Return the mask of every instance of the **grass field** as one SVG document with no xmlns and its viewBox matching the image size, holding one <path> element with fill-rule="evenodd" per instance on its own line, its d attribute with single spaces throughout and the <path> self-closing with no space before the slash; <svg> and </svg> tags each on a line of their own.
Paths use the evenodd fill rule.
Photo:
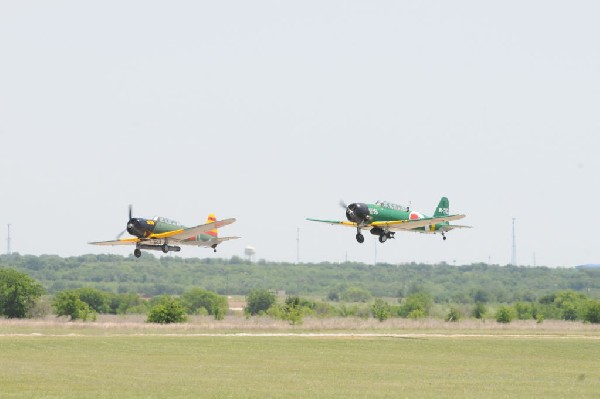
<svg viewBox="0 0 600 399">
<path fill-rule="evenodd" d="M 36 322 L 0 320 L 0 398 L 171 398 L 175 397 L 240 398 L 339 398 L 354 397 L 385 398 L 412 397 L 437 398 L 550 397 L 591 398 L 600 396 L 600 335 L 596 327 L 583 331 L 565 322 L 539 331 L 522 327 L 477 329 L 446 324 L 436 327 L 419 325 L 383 330 L 365 328 L 350 332 L 341 329 L 309 328 L 261 328 L 254 332 L 241 317 L 238 328 L 225 332 L 209 327 L 209 320 L 176 326 L 154 326 L 132 320 L 120 322 L 72 323 L 48 321 Z"/>
</svg>

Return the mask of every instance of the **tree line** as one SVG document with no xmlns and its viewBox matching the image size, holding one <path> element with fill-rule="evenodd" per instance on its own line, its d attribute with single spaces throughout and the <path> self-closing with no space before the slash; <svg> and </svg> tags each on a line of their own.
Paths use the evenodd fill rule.
<svg viewBox="0 0 600 399">
<path fill-rule="evenodd" d="M 445 320 L 453 323 L 465 317 L 465 307 L 458 304 L 435 304 L 434 298 L 426 291 L 415 291 L 390 303 L 388 299 L 374 298 L 364 289 L 350 287 L 342 295 L 346 302 L 339 303 L 339 297 L 331 294 L 324 300 L 315 300 L 293 295 L 287 296 L 284 301 L 278 302 L 275 293 L 265 288 L 251 290 L 246 297 L 246 306 L 244 310 L 247 316 L 266 316 L 286 320 L 293 324 L 300 324 L 305 316 L 326 317 L 373 317 L 382 322 L 391 317 L 398 317 L 418 319 L 432 316 L 431 310 L 434 305 L 449 307 Z M 191 288 L 179 296 L 160 295 L 147 299 L 136 293 L 119 293 L 109 292 L 87 287 L 56 292 L 51 299 L 52 313 L 58 316 L 65 316 L 72 320 L 95 320 L 98 314 L 147 313 L 147 322 L 160 323 L 186 322 L 188 314 L 212 315 L 216 320 L 222 320 L 229 311 L 227 297 L 198 287 Z M 485 302 L 477 302 L 470 308 L 470 317 L 481 318 L 492 316 L 499 322 L 508 323 L 515 319 L 534 319 L 541 323 L 545 319 L 581 320 L 592 323 L 600 323 L 600 300 L 570 290 L 548 294 L 535 301 L 519 301 L 512 304 L 496 306 L 495 315 L 490 315 Z M 50 311 L 40 306 L 42 296 L 45 292 L 44 287 L 26 274 L 12 269 L 0 269 L 0 315 L 10 318 L 21 318 L 47 315 Z"/>
<path fill-rule="evenodd" d="M 528 267 L 479 264 L 453 266 L 442 263 L 435 265 L 413 263 L 400 265 L 384 264 L 370 265 L 352 262 L 338 263 L 304 263 L 300 264 L 260 261 L 253 264 L 236 256 L 229 259 L 209 258 L 181 258 L 174 256 L 157 257 L 147 252 L 139 259 L 114 255 L 86 255 L 65 258 L 53 255 L 0 255 L 0 268 L 9 268 L 26 273 L 40 283 L 49 294 L 85 286 L 120 294 L 135 293 L 148 297 L 160 295 L 181 295 L 192 287 L 199 287 L 223 295 L 248 295 L 253 289 L 266 288 L 297 296 L 317 296 L 346 301 L 356 295 L 352 290 L 356 289 L 373 297 L 404 298 L 416 291 L 428 292 L 435 303 L 455 303 L 459 304 L 532 302 L 556 291 L 569 290 L 600 299 L 600 269 L 583 270 L 568 268 Z"/>
</svg>

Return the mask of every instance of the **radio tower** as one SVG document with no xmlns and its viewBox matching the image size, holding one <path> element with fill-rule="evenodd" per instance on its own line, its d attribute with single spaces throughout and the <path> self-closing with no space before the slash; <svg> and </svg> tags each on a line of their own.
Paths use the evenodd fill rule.
<svg viewBox="0 0 600 399">
<path fill-rule="evenodd" d="M 515 226 L 515 218 L 512 218 L 512 249 L 511 264 L 516 266 L 517 264 L 517 254 L 516 245 Z"/>
<path fill-rule="evenodd" d="M 11 241 L 10 234 L 10 224 L 6 225 L 8 226 L 7 245 L 7 255 L 9 255 L 11 254 L 10 241 Z"/>
</svg>

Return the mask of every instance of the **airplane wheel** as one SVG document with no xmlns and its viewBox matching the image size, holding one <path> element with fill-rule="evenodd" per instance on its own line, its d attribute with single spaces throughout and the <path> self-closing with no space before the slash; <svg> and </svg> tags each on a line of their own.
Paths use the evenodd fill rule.
<svg viewBox="0 0 600 399">
<path fill-rule="evenodd" d="M 162 247 L 162 252 L 164 253 L 168 253 L 169 251 L 168 245 L 167 244 L 163 244 Z"/>
<path fill-rule="evenodd" d="M 443 236 L 443 240 L 446 240 L 446 236 Z"/>
<path fill-rule="evenodd" d="M 364 241 L 364 236 L 360 233 L 359 232 L 356 236 L 356 239 L 358 243 L 363 243 Z"/>
<path fill-rule="evenodd" d="M 379 236 L 379 242 L 382 243 L 386 242 L 386 241 L 388 237 L 384 234 L 383 234 Z"/>
<path fill-rule="evenodd" d="M 139 249 L 135 249 L 134 251 L 134 255 L 137 259 L 138 258 L 141 256 L 141 250 Z"/>
</svg>

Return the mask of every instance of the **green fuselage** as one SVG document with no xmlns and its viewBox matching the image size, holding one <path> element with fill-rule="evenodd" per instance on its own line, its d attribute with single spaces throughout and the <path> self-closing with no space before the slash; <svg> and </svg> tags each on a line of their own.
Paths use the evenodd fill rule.
<svg viewBox="0 0 600 399">
<path fill-rule="evenodd" d="M 177 230 L 182 230 L 187 228 L 186 226 L 173 222 L 167 221 L 162 218 L 154 218 L 154 227 L 152 231 L 153 234 L 159 234 Z M 207 242 L 214 238 L 211 234 L 200 234 L 185 240 L 188 241 L 196 241 Z"/>
<path fill-rule="evenodd" d="M 403 220 L 416 220 L 430 217 L 417 211 L 412 211 L 407 207 L 396 206 L 390 207 L 394 205 L 367 204 L 371 218 L 370 222 L 379 222 Z M 441 226 L 448 225 L 448 222 L 442 222 L 427 226 L 415 228 L 413 231 L 428 233 L 433 233 L 440 230 Z"/>
</svg>

